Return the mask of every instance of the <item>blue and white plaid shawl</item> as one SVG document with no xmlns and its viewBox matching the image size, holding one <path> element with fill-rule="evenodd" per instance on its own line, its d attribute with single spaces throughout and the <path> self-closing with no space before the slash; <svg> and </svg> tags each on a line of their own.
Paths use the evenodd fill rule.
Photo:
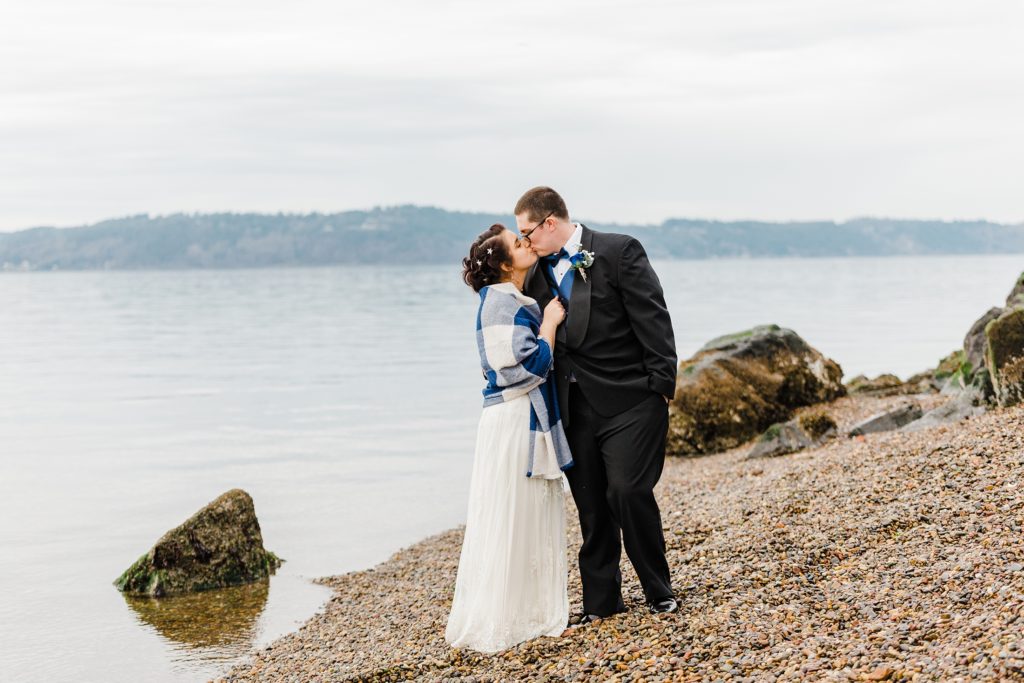
<svg viewBox="0 0 1024 683">
<path fill-rule="evenodd" d="M 487 286 L 480 290 L 480 303 L 476 326 L 481 365 L 488 383 L 483 391 L 485 408 L 528 394 L 531 404 L 529 457 L 526 477 L 557 478 L 574 464 L 560 418 L 553 376 L 549 376 L 553 365 L 552 349 L 539 335 L 541 312 L 535 300 L 523 294 L 511 282 Z"/>
</svg>

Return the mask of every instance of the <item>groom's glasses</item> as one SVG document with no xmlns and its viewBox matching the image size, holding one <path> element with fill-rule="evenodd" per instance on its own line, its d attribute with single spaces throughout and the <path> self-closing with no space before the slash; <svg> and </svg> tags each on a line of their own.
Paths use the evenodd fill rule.
<svg viewBox="0 0 1024 683">
<path fill-rule="evenodd" d="M 548 218 L 552 216 L 554 212 L 552 211 L 539 222 L 528 231 L 521 231 L 521 238 L 527 246 L 532 246 L 532 241 L 530 235 L 538 228 L 545 223 Z"/>
</svg>

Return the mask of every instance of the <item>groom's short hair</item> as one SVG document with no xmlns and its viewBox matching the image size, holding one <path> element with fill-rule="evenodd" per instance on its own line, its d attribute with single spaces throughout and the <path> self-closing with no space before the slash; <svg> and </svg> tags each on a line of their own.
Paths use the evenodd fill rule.
<svg viewBox="0 0 1024 683">
<path fill-rule="evenodd" d="M 529 220 L 534 221 L 542 220 L 550 214 L 568 221 L 569 216 L 565 202 L 559 194 L 550 187 L 539 186 L 531 189 L 524 193 L 515 206 L 514 215 L 527 214 Z"/>
</svg>

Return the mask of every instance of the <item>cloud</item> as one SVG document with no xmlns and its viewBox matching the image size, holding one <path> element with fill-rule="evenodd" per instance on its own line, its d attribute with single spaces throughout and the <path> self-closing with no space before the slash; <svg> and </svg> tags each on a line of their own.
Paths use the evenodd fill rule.
<svg viewBox="0 0 1024 683">
<path fill-rule="evenodd" d="M 1024 7 L 1002 0 L 971 6 L 950 2 L 695 1 L 685 2 L 522 2 L 506 7 L 466 2 L 148 2 L 43 0 L 9 9 L 0 28 L 0 60 L 13 67 L 0 73 L 0 229 L 75 224 L 128 213 L 191 210 L 327 211 L 411 202 L 463 209 L 506 210 L 524 188 L 543 182 L 559 187 L 578 214 L 606 220 L 655 221 L 671 216 L 841 219 L 866 214 L 1021 221 L 1014 176 L 1024 138 L 1018 122 L 1024 114 L 1024 56 L 1014 46 Z"/>
</svg>

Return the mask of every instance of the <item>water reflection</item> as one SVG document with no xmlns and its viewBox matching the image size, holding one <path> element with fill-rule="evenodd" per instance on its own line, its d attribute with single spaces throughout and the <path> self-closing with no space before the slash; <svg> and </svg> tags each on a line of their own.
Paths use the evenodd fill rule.
<svg viewBox="0 0 1024 683">
<path fill-rule="evenodd" d="M 139 621 L 154 628 L 162 637 L 204 659 L 211 660 L 232 659 L 244 654 L 251 648 L 258 634 L 259 619 L 266 605 L 269 593 L 269 580 L 246 585 L 165 598 L 153 598 L 125 595 L 124 599 Z"/>
</svg>

